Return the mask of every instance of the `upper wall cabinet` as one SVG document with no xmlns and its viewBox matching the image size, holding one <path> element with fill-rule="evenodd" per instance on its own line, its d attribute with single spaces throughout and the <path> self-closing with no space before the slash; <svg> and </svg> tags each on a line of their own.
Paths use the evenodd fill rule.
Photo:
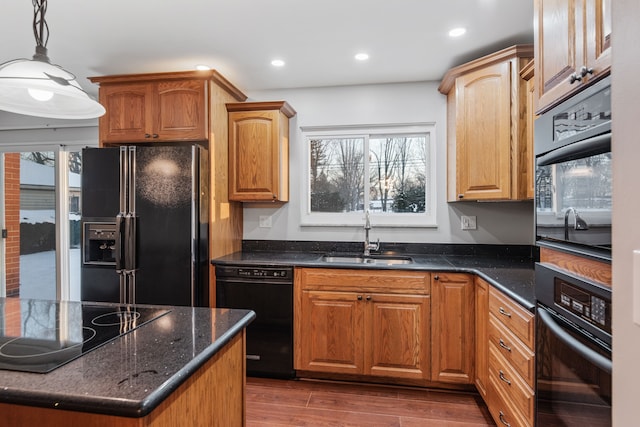
<svg viewBox="0 0 640 427">
<path fill-rule="evenodd" d="M 253 202 L 287 202 L 289 198 L 289 121 L 296 113 L 288 103 L 281 101 L 277 102 L 251 102 L 227 104 L 229 127 L 229 199 L 234 201 Z"/>
<path fill-rule="evenodd" d="M 120 76 L 94 77 L 90 81 L 100 83 L 99 100 L 106 110 L 106 114 L 99 119 L 99 129 L 101 144 L 147 142 L 188 141 L 204 141 L 208 139 L 208 88 L 209 74 L 198 72 L 182 72 L 178 73 L 163 73 Z"/>
<path fill-rule="evenodd" d="M 531 156 L 533 146 L 527 130 L 528 116 L 533 113 L 527 108 L 527 83 L 519 73 L 533 57 L 533 45 L 517 45 L 451 69 L 446 74 L 438 89 L 447 96 L 447 201 L 476 200 L 521 200 L 531 198 L 530 188 L 533 180 Z"/>
<path fill-rule="evenodd" d="M 538 113 L 547 110 L 574 93 L 583 89 L 591 83 L 609 74 L 611 63 L 611 0 L 571 0 L 567 1 L 549 0 L 535 0 L 534 17 L 535 75 L 535 85 L 537 93 L 536 109 Z"/>
</svg>

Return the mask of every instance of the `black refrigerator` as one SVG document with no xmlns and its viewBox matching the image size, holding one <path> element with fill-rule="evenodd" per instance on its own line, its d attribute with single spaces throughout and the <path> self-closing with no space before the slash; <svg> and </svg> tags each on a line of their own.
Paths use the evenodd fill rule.
<svg viewBox="0 0 640 427">
<path fill-rule="evenodd" d="M 195 145 L 125 146 L 109 148 L 84 148 L 82 154 L 82 244 L 81 299 L 85 301 L 97 301 L 133 304 L 153 304 L 191 306 L 207 306 L 209 301 L 208 286 L 208 192 L 209 175 L 207 150 L 200 146 Z"/>
</svg>

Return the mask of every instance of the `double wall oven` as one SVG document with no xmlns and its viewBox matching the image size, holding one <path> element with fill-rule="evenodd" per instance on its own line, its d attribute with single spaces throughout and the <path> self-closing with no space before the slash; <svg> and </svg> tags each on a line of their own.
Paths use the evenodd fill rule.
<svg viewBox="0 0 640 427">
<path fill-rule="evenodd" d="M 579 264 L 583 258 L 611 264 L 612 163 L 611 148 L 611 101 L 610 78 L 606 77 L 568 100 L 541 115 L 535 125 L 536 183 L 536 238 L 538 246 L 569 253 Z M 611 287 L 548 263 L 536 263 L 536 425 L 541 426 L 611 426 L 612 367 L 611 358 Z"/>
</svg>

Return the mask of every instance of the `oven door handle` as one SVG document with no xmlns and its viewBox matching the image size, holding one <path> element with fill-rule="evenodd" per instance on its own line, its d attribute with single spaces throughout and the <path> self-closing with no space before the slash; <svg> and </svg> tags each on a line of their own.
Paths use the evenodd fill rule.
<svg viewBox="0 0 640 427">
<path fill-rule="evenodd" d="M 556 336 L 560 340 L 578 354 L 602 370 L 610 374 L 612 373 L 612 364 L 611 360 L 591 349 L 572 336 L 553 320 L 552 316 L 543 308 L 538 307 L 537 311 L 541 320 Z"/>
<path fill-rule="evenodd" d="M 555 149 L 548 153 L 538 157 L 537 162 L 537 166 L 543 166 L 578 159 L 611 151 L 611 132 L 599 135 L 571 144 Z"/>
</svg>

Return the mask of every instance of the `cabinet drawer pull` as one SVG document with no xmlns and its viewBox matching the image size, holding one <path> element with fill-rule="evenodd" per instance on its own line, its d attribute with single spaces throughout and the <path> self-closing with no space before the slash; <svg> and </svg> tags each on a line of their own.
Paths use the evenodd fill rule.
<svg viewBox="0 0 640 427">
<path fill-rule="evenodd" d="M 509 385 L 511 385 L 511 381 L 507 379 L 504 375 L 504 372 L 501 370 L 499 370 L 499 377 L 501 380 Z"/>
<path fill-rule="evenodd" d="M 499 307 L 499 313 L 507 317 L 511 318 L 511 313 L 506 311 L 503 307 Z"/>
<path fill-rule="evenodd" d="M 504 417 L 504 413 L 501 411 L 499 411 L 499 418 L 502 424 L 503 424 L 508 427 L 511 427 L 511 424 L 506 421 Z"/>
<path fill-rule="evenodd" d="M 501 339 L 500 337 L 499 342 L 500 347 L 501 347 L 509 352 L 513 351 L 512 350 L 511 347 L 507 346 L 504 342 L 502 338 Z"/>
</svg>

